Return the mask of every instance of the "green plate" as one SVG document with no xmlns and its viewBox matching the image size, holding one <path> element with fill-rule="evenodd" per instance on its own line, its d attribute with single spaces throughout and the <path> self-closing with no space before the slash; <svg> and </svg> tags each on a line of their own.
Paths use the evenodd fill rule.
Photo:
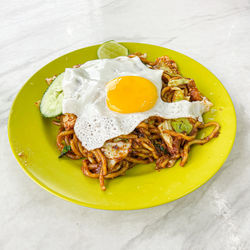
<svg viewBox="0 0 250 250">
<path fill-rule="evenodd" d="M 51 120 L 43 118 L 34 103 L 42 98 L 43 94 L 47 87 L 44 79 L 63 72 L 65 68 L 97 58 L 98 45 L 85 48 L 69 53 L 49 63 L 30 78 L 19 92 L 13 104 L 9 118 L 9 138 L 11 147 L 16 158 L 25 172 L 37 183 L 45 189 L 58 196 L 72 202 L 82 205 L 95 208 L 117 210 L 124 210 L 146 208 L 166 203 L 177 199 L 198 188 L 213 176 L 223 164 L 230 152 L 234 141 L 236 129 L 236 116 L 232 102 L 227 92 L 221 83 L 212 73 L 199 63 L 188 57 L 172 50 L 157 46 L 139 43 L 121 43 L 128 48 L 130 53 L 135 52 L 147 53 L 150 60 L 166 54 L 176 61 L 182 74 L 195 80 L 199 90 L 213 102 L 214 106 L 212 111 L 204 115 L 206 122 L 214 120 L 220 123 L 221 129 L 219 137 L 202 146 L 196 145 L 191 148 L 188 163 L 183 167 L 179 167 L 179 162 L 172 168 L 159 171 L 154 171 L 154 164 L 139 165 L 128 171 L 125 176 L 106 181 L 107 190 L 104 192 L 100 190 L 98 180 L 85 177 L 81 171 L 81 161 L 75 161 L 66 158 L 58 159 L 58 151 L 56 145 L 56 136 L 58 128 L 51 124 Z"/>
</svg>

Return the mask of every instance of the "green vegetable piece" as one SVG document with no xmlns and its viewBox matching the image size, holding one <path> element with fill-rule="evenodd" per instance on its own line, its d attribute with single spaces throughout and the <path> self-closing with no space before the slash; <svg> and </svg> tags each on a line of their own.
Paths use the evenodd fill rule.
<svg viewBox="0 0 250 250">
<path fill-rule="evenodd" d="M 161 151 L 165 154 L 167 154 L 167 150 L 161 145 L 157 143 L 155 143 L 154 146 L 156 147 L 157 151 Z"/>
<path fill-rule="evenodd" d="M 172 126 L 174 130 L 178 133 L 186 132 L 188 134 L 192 131 L 193 127 L 191 123 L 189 122 L 187 118 L 178 118 L 180 119 L 173 120 L 171 123 Z"/>
<path fill-rule="evenodd" d="M 172 101 L 174 102 L 178 102 L 179 101 L 184 100 L 184 94 L 182 90 L 176 90 L 174 93 Z"/>
<path fill-rule="evenodd" d="M 70 145 L 66 145 L 65 147 L 64 145 L 63 151 L 62 149 L 61 153 L 58 158 L 62 158 L 65 154 L 71 150 L 71 146 Z"/>
<path fill-rule="evenodd" d="M 190 80 L 185 78 L 182 78 L 178 79 L 174 79 L 169 81 L 168 84 L 169 87 L 178 87 L 179 85 L 188 84 Z"/>
</svg>

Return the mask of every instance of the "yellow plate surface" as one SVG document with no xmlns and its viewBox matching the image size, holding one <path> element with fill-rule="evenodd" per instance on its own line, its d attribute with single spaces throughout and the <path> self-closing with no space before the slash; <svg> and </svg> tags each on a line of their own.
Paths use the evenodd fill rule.
<svg viewBox="0 0 250 250">
<path fill-rule="evenodd" d="M 42 98 L 43 94 L 47 87 L 44 79 L 63 72 L 65 68 L 97 58 L 96 53 L 99 45 L 84 48 L 67 54 L 49 63 L 30 78 L 19 92 L 12 106 L 9 119 L 9 138 L 13 153 L 24 170 L 32 179 L 44 188 L 54 194 L 69 201 L 82 205 L 95 208 L 117 210 L 125 210 L 151 207 L 175 200 L 189 193 L 202 185 L 216 173 L 225 161 L 230 152 L 234 141 L 236 129 L 236 116 L 232 102 L 226 90 L 216 77 L 202 65 L 190 58 L 182 54 L 159 46 L 137 43 L 121 43 L 128 48 L 130 53 L 137 52 L 147 53 L 150 60 L 166 54 L 176 61 L 182 74 L 195 80 L 199 90 L 213 102 L 214 106 L 211 112 L 205 115 L 205 122 L 212 120 L 218 121 L 222 127 L 219 137 L 202 146 L 198 145 L 192 147 L 186 167 L 180 167 L 179 162 L 172 168 L 159 171 L 154 171 L 154 164 L 139 165 L 128 171 L 126 175 L 106 182 L 107 191 L 100 191 L 98 180 L 85 177 L 80 170 L 81 161 L 74 161 L 66 158 L 58 159 L 59 152 L 56 147 L 56 135 L 58 128 L 51 124 L 51 120 L 42 118 L 38 108 L 33 104 Z"/>
</svg>

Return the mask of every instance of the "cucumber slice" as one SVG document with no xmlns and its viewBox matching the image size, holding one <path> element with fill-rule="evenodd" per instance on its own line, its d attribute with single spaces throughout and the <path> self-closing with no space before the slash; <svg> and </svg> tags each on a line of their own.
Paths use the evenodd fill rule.
<svg viewBox="0 0 250 250">
<path fill-rule="evenodd" d="M 62 81 L 64 77 L 64 73 L 59 74 L 47 89 L 43 96 L 42 101 L 41 99 L 40 110 L 41 114 L 45 117 L 51 118 L 59 115 L 62 113 L 63 90 L 62 87 Z"/>
</svg>

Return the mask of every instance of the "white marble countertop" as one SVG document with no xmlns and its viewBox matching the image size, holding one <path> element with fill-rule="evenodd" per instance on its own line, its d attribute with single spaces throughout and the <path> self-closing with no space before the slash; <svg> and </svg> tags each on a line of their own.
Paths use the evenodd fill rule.
<svg viewBox="0 0 250 250">
<path fill-rule="evenodd" d="M 59 250 L 70 249 L 74 250 L 83 249 L 144 249 L 250 249 L 250 185 L 249 140 L 250 114 L 249 106 L 250 102 L 250 58 L 250 3 L 246 0 L 212 0 L 208 1 L 196 0 L 171 1 L 167 0 L 116 0 L 83 0 L 79 1 L 59 0 L 29 0 L 23 1 L 1 0 L 0 30 L 0 162 L 0 249 L 8 250 L 17 249 L 25 250 L 34 249 Z M 174 202 L 153 208 L 133 211 L 104 211 L 82 207 L 57 198 L 35 184 L 21 169 L 13 156 L 8 142 L 7 129 L 7 121 L 10 108 L 15 96 L 26 80 L 40 68 L 55 58 L 73 50 L 111 39 L 122 41 L 135 41 L 155 44 L 179 51 L 199 61 L 219 77 L 231 96 L 235 105 L 238 121 L 237 135 L 234 147 L 228 159 L 219 172 L 207 183 L 191 194 Z"/>
</svg>

